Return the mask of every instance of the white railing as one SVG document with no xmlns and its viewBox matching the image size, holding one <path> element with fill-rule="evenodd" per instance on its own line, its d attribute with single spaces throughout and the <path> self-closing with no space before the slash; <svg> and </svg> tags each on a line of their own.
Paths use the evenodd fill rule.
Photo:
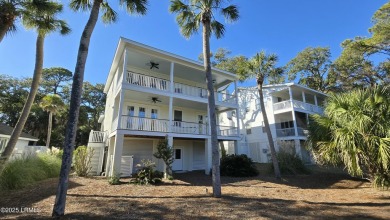
<svg viewBox="0 0 390 220">
<path fill-rule="evenodd" d="M 207 90 L 203 88 L 191 86 L 180 83 L 174 83 L 174 93 L 183 94 L 185 95 L 199 97 L 203 98 L 207 98 Z"/>
<path fill-rule="evenodd" d="M 120 128 L 123 129 L 135 130 L 142 131 L 149 131 L 164 132 L 168 132 L 168 126 L 169 122 L 168 120 L 156 119 L 138 117 L 126 116 L 122 116 L 121 124 Z"/>
<path fill-rule="evenodd" d="M 236 99 L 235 95 L 227 93 L 228 92 L 219 92 L 217 93 L 216 94 L 216 100 L 220 102 L 224 102 L 232 104 L 236 104 Z"/>
<path fill-rule="evenodd" d="M 205 124 L 190 122 L 177 121 L 173 121 L 172 130 L 172 132 L 177 133 L 193 134 L 200 135 L 204 135 L 208 134 L 207 127 Z"/>
<path fill-rule="evenodd" d="M 89 137 L 89 143 L 101 143 L 105 142 L 106 138 L 106 132 L 99 131 L 95 131 L 91 130 Z"/>
<path fill-rule="evenodd" d="M 126 82 L 133 85 L 150 88 L 159 90 L 168 91 L 170 90 L 170 81 L 168 80 L 144 75 L 130 71 L 127 72 Z M 174 85 L 173 92 L 177 94 L 181 94 L 194 97 L 199 97 L 207 99 L 208 94 L 207 89 L 199 87 L 192 86 L 180 83 L 175 82 Z M 236 98 L 234 95 L 223 92 L 215 92 L 216 101 L 229 103 L 234 104 L 236 103 Z"/>
<path fill-rule="evenodd" d="M 292 107 L 291 102 L 292 101 L 289 100 L 280 102 L 274 104 L 273 107 L 274 111 L 286 109 L 288 109 Z"/>
<path fill-rule="evenodd" d="M 7 144 L 9 139 L 7 138 L 0 137 L 0 152 L 1 154 L 4 150 Z"/>
<path fill-rule="evenodd" d="M 144 87 L 156 89 L 158 90 L 169 91 L 170 87 L 170 81 L 168 80 L 163 79 L 140 74 L 129 71 L 127 74 L 126 82 L 130 84 L 131 84 Z"/>
<path fill-rule="evenodd" d="M 287 128 L 283 129 L 276 129 L 277 138 L 278 137 L 284 137 L 295 136 L 295 129 L 293 128 Z M 300 127 L 297 128 L 298 134 L 298 136 L 307 136 L 308 131 Z"/>
<path fill-rule="evenodd" d="M 237 130 L 237 128 L 235 127 L 228 126 L 224 126 L 218 125 L 217 127 L 217 131 L 218 135 L 223 136 L 236 136 L 238 135 Z"/>
<path fill-rule="evenodd" d="M 291 100 L 289 100 L 285 101 L 276 103 L 273 105 L 274 109 L 274 111 L 288 109 L 292 107 L 293 106 L 294 108 L 308 111 L 320 114 L 323 114 L 323 109 L 322 107 L 307 103 L 301 102 L 302 101 L 293 100 L 293 105 L 291 105 Z"/>
</svg>

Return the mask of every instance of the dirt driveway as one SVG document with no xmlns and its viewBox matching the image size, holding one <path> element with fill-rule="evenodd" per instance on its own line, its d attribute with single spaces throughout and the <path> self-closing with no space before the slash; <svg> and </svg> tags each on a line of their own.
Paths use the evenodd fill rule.
<svg viewBox="0 0 390 220">
<path fill-rule="evenodd" d="M 183 174 L 177 174 L 174 182 L 167 182 L 157 186 L 144 186 L 125 184 L 110 186 L 105 178 L 71 178 L 67 199 L 66 215 L 64 219 L 207 219 L 390 219 L 390 192 L 370 188 L 369 183 L 340 174 L 325 174 L 327 173 L 285 177 L 282 182 L 275 182 L 273 177 L 259 176 L 255 178 L 233 178 L 223 177 L 222 198 L 218 199 L 211 197 L 211 177 L 204 175 L 201 171 Z M 27 207 L 24 213 L 0 213 L 0 219 L 19 218 L 25 219 L 38 218 L 50 218 L 58 179 L 51 179 L 25 189 L 11 192 L 0 192 L 0 208 Z M 129 181 L 125 179 L 121 181 Z"/>
</svg>

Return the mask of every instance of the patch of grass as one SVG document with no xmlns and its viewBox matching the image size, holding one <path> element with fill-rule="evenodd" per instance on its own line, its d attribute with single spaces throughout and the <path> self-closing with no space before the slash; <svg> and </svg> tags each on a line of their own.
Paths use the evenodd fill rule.
<svg viewBox="0 0 390 220">
<path fill-rule="evenodd" d="M 19 189 L 23 188 L 34 183 L 45 179 L 59 176 L 61 164 L 61 160 L 57 157 L 53 155 L 47 154 L 40 154 L 36 157 L 32 156 L 23 158 L 19 158 L 11 161 L 7 163 L 3 171 L 0 175 L 0 189 L 4 190 L 8 190 Z"/>
</svg>

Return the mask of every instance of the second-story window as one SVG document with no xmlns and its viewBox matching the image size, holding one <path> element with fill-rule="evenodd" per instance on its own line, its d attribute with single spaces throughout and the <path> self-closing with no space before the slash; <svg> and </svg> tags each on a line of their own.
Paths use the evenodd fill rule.
<svg viewBox="0 0 390 220">
<path fill-rule="evenodd" d="M 154 119 L 158 119 L 158 110 L 156 109 L 151 109 L 151 118 Z"/>
<path fill-rule="evenodd" d="M 128 116 L 129 116 L 133 117 L 134 115 L 134 106 L 128 106 Z"/>
<path fill-rule="evenodd" d="M 146 112 L 144 107 L 140 107 L 139 110 L 139 115 L 137 115 L 141 118 L 144 118 L 146 116 Z"/>
</svg>

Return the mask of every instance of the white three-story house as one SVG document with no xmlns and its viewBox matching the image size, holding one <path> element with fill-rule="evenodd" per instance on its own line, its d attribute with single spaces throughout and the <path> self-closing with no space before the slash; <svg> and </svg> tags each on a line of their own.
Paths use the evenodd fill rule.
<svg viewBox="0 0 390 220">
<path fill-rule="evenodd" d="M 312 159 L 309 152 L 306 150 L 305 143 L 307 139 L 307 128 L 309 121 L 309 115 L 314 114 L 323 114 L 323 110 L 322 106 L 327 95 L 321 92 L 293 83 L 284 83 L 286 84 L 268 85 L 264 86 L 263 90 L 265 106 L 276 150 L 283 149 L 292 153 L 295 152 L 306 163 L 311 163 Z M 220 115 L 220 123 L 232 126 L 237 126 L 236 121 L 238 120 L 241 128 L 240 133 L 240 146 L 238 150 L 240 154 L 246 154 L 256 162 L 264 163 L 269 162 L 271 158 L 268 141 L 264 128 L 263 116 L 260 107 L 258 89 L 254 87 L 243 88 L 241 87 L 236 90 L 237 92 L 239 104 L 239 111 L 227 112 Z M 234 153 L 233 146 L 234 143 L 230 142 L 224 146 L 228 146 L 228 153 Z"/>
<path fill-rule="evenodd" d="M 148 159 L 156 162 L 158 170 L 163 170 L 163 162 L 152 157 L 160 140 L 167 137 L 169 145 L 174 148 L 174 156 L 173 171 L 180 171 L 204 170 L 207 174 L 211 167 L 211 149 L 208 104 L 204 67 L 201 63 L 130 40 L 121 38 L 117 47 L 104 89 L 107 96 L 104 116 L 100 117 L 101 131 L 92 131 L 89 140 L 89 146 L 94 148 L 93 171 L 97 175 L 105 171 L 106 175 L 121 174 L 123 177 L 135 172 L 142 159 Z M 229 85 L 235 87 L 237 78 L 235 74 L 213 68 L 212 71 L 216 102 L 217 113 L 235 110 L 238 111 L 238 101 L 236 96 L 229 93 L 226 89 Z M 232 141 L 236 143 L 240 139 L 237 126 L 218 125 L 218 141 Z"/>
</svg>

